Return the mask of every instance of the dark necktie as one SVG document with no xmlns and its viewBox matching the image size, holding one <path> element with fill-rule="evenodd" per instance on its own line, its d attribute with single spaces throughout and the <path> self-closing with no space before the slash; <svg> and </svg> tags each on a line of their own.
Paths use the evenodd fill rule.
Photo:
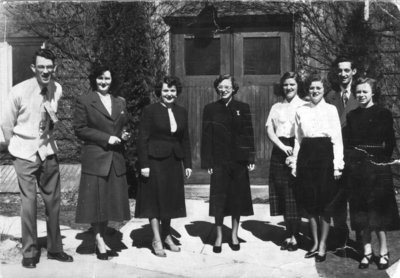
<svg viewBox="0 0 400 278">
<path fill-rule="evenodd" d="M 348 100 L 349 99 L 347 95 L 347 90 L 345 90 L 342 95 L 342 99 L 344 107 L 346 107 Z"/>
<path fill-rule="evenodd" d="M 47 100 L 47 87 L 43 87 L 40 93 L 43 97 L 43 98 L 40 110 L 41 110 L 41 121 L 39 125 L 39 130 L 40 134 L 43 134 L 47 127 L 48 118 L 48 114 L 45 107 L 45 103 Z"/>
</svg>

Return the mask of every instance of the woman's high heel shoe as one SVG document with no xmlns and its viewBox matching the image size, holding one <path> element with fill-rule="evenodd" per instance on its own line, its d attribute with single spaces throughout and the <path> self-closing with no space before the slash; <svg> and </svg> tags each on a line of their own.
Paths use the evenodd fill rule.
<svg viewBox="0 0 400 278">
<path fill-rule="evenodd" d="M 97 259 L 102 260 L 108 260 L 108 256 L 107 252 L 105 253 L 101 253 L 98 248 L 96 244 L 95 250 L 95 254 L 96 252 Z"/>
<path fill-rule="evenodd" d="M 153 241 L 152 243 L 152 247 L 155 255 L 161 257 L 166 257 L 166 253 L 164 249 L 163 248 L 162 242 L 160 241 Z"/>
<path fill-rule="evenodd" d="M 373 263 L 372 262 L 372 255 L 374 254 L 370 253 L 368 254 L 364 254 L 363 258 L 361 260 L 358 268 L 361 269 L 365 269 L 369 267 L 369 264 Z M 365 263 L 361 262 L 365 259 L 368 261 Z"/>
<path fill-rule="evenodd" d="M 309 251 L 305 254 L 304 258 L 311 258 L 316 256 L 318 252 L 318 250 L 313 250 L 315 251 Z"/>
<path fill-rule="evenodd" d="M 164 241 L 165 244 L 167 249 L 168 249 L 173 252 L 179 252 L 181 251 L 180 247 L 175 244 L 172 239 L 171 236 L 167 236 Z"/>
<path fill-rule="evenodd" d="M 389 266 L 389 253 L 385 253 L 387 254 L 381 255 L 379 256 L 379 260 L 377 265 L 379 270 L 384 270 L 388 268 Z M 384 261 L 385 259 L 385 263 L 381 263 L 382 258 Z"/>
<path fill-rule="evenodd" d="M 107 250 L 107 255 L 110 257 L 118 257 L 119 256 L 118 252 L 115 251 L 111 249 L 112 250 Z"/>
<path fill-rule="evenodd" d="M 326 260 L 326 253 L 323 255 L 319 255 L 317 252 L 317 255 L 315 257 L 315 262 L 322 262 Z"/>
<path fill-rule="evenodd" d="M 221 253 L 222 251 L 222 246 L 213 246 L 213 252 L 216 253 Z"/>
</svg>

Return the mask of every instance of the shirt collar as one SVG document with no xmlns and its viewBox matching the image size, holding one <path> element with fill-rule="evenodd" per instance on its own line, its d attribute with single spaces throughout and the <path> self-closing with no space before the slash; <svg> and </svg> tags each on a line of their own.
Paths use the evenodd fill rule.
<svg viewBox="0 0 400 278">
<path fill-rule="evenodd" d="M 296 94 L 293 98 L 290 103 L 288 102 L 286 98 L 284 99 L 283 103 L 287 103 L 291 105 L 297 106 L 303 102 L 297 94 Z"/>
<path fill-rule="evenodd" d="M 104 95 L 98 92 L 96 92 L 99 96 L 101 99 L 106 99 L 110 98 L 110 94 L 106 93 L 108 94 Z"/>
<path fill-rule="evenodd" d="M 318 104 L 314 104 L 311 100 L 309 103 L 311 107 L 319 107 L 324 105 L 325 103 L 326 105 L 326 102 L 324 98 L 322 98 L 320 102 Z"/>
<path fill-rule="evenodd" d="M 352 81 L 350 81 L 346 88 L 345 88 L 341 86 L 340 85 L 341 92 L 341 96 L 343 96 L 343 94 L 346 90 L 346 94 L 349 95 L 351 91 L 351 89 Z"/>
<path fill-rule="evenodd" d="M 233 97 L 227 102 L 224 102 L 224 101 L 221 97 L 218 101 L 219 103 L 227 107 L 232 103 Z"/>
<path fill-rule="evenodd" d="M 159 103 L 164 107 L 168 109 L 172 109 L 172 107 L 173 107 L 175 103 L 172 103 L 170 107 L 167 107 L 167 105 L 161 101 Z"/>
</svg>

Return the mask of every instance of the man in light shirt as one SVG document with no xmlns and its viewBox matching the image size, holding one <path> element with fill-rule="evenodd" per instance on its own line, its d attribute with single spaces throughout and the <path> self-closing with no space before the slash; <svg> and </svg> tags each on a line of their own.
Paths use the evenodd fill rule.
<svg viewBox="0 0 400 278">
<path fill-rule="evenodd" d="M 21 199 L 22 256 L 23 255 L 22 265 L 27 268 L 35 268 L 40 259 L 40 249 L 37 238 L 37 232 L 36 183 L 39 187 L 46 209 L 47 231 L 47 258 L 65 262 L 72 262 L 73 258 L 63 251 L 59 224 L 60 202 L 60 176 L 58 160 L 56 155 L 57 147 L 53 134 L 54 125 L 58 120 L 56 116 L 57 105 L 62 93 L 61 85 L 53 80 L 53 74 L 56 68 L 55 63 L 55 56 L 49 49 L 40 49 L 35 53 L 31 66 L 34 76 L 14 86 L 9 93 L 6 107 L 1 118 L 1 126 L 9 152 L 14 158 L 13 162 L 17 175 Z"/>
<path fill-rule="evenodd" d="M 345 128 L 346 124 L 346 115 L 351 111 L 358 107 L 358 102 L 353 93 L 354 87 L 353 81 L 357 72 L 355 65 L 353 60 L 346 57 L 338 57 L 334 64 L 338 80 L 338 84 L 332 84 L 333 89 L 325 95 L 326 102 L 334 105 L 337 109 L 341 123 L 344 145 L 346 145 L 346 132 Z M 338 207 L 336 215 L 333 216 L 334 229 L 332 231 L 331 235 L 335 235 L 333 247 L 343 251 L 347 246 L 349 235 L 349 229 L 346 222 L 347 218 L 347 195 L 345 190 L 346 184 L 346 171 L 344 170 L 342 178 L 338 182 L 340 186 L 340 190 L 342 191 L 342 199 Z M 356 231 L 357 240 L 359 240 L 359 232 Z M 344 154 L 346 161 L 346 151 Z"/>
</svg>

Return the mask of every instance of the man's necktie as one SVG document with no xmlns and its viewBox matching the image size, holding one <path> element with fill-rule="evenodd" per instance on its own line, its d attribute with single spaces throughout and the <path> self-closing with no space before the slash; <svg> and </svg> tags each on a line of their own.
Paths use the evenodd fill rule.
<svg viewBox="0 0 400 278">
<path fill-rule="evenodd" d="M 43 97 L 42 103 L 40 108 L 41 120 L 39 124 L 39 134 L 42 135 L 45 131 L 47 127 L 48 119 L 49 119 L 48 114 L 45 107 L 45 104 L 47 100 L 47 87 L 44 87 L 41 91 L 40 93 Z"/>
<path fill-rule="evenodd" d="M 344 107 L 346 107 L 348 100 L 349 99 L 347 95 L 347 90 L 345 90 L 342 95 L 342 99 Z"/>
</svg>

